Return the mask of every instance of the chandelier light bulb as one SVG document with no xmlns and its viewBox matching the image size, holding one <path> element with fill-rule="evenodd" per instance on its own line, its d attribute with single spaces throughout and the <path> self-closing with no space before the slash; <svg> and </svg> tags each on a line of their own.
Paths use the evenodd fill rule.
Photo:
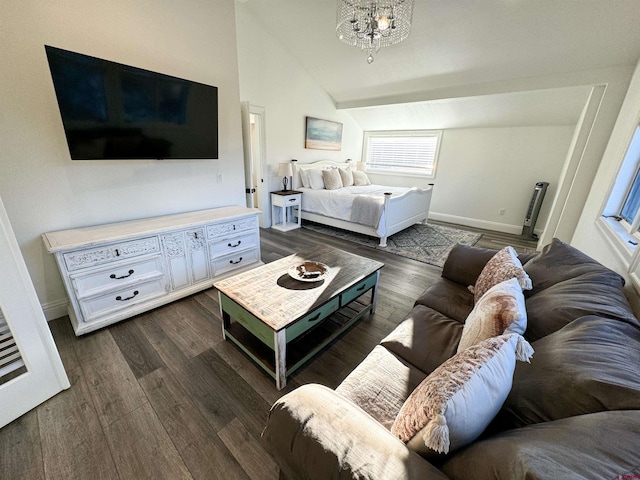
<svg viewBox="0 0 640 480">
<path fill-rule="evenodd" d="M 387 16 L 382 16 L 378 18 L 377 22 L 378 28 L 380 31 L 384 31 L 388 29 L 390 25 L 390 22 Z"/>
</svg>

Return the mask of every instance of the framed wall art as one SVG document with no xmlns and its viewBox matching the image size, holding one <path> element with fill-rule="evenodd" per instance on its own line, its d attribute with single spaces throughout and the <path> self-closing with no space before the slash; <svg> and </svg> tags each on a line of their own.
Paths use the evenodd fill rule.
<svg viewBox="0 0 640 480">
<path fill-rule="evenodd" d="M 342 123 L 310 117 L 306 117 L 305 148 L 309 149 L 332 150 L 341 150 L 343 124 Z"/>
</svg>

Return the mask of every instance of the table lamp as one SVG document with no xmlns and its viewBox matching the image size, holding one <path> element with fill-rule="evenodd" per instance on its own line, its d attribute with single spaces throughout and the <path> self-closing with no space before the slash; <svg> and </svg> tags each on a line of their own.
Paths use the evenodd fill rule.
<svg viewBox="0 0 640 480">
<path fill-rule="evenodd" d="M 278 168 L 277 175 L 283 177 L 283 191 L 287 191 L 289 177 L 293 175 L 292 166 L 290 163 L 279 163 Z"/>
</svg>

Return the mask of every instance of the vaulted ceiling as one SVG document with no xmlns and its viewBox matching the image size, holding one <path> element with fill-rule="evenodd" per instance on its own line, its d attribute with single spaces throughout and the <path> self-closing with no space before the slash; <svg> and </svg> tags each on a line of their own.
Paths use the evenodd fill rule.
<svg viewBox="0 0 640 480">
<path fill-rule="evenodd" d="M 501 123 L 508 111 L 517 118 L 510 118 L 510 124 L 535 124 L 543 118 L 545 123 L 564 124 L 575 123 L 584 105 L 588 90 L 576 78 L 576 73 L 634 66 L 640 57 L 640 2 L 636 0 L 415 0 L 412 32 L 404 42 L 381 50 L 371 65 L 366 62 L 366 54 L 337 40 L 335 33 L 336 0 L 237 0 L 239 8 L 246 8 L 290 53 L 333 98 L 337 107 L 348 109 L 364 127 L 377 116 L 367 107 L 383 105 L 384 118 L 394 117 L 399 122 L 419 115 L 445 127 L 449 124 L 460 126 L 453 118 L 460 118 L 459 112 L 466 112 L 466 122 L 473 124 L 473 112 L 483 112 L 483 121 L 487 121 L 487 105 L 491 106 L 494 123 Z M 573 74 L 572 80 L 564 82 L 526 80 L 558 78 Z"/>
</svg>

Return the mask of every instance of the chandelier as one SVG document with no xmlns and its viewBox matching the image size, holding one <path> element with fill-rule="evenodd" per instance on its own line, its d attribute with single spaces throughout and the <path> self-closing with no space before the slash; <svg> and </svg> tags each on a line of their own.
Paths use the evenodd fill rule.
<svg viewBox="0 0 640 480">
<path fill-rule="evenodd" d="M 378 52 L 381 48 L 396 44 L 406 39 L 409 34 L 411 27 L 414 0 L 338 0 L 336 34 L 339 39 L 346 44 L 359 47 L 368 54 L 367 62 L 371 64 L 374 60 L 373 54 Z"/>
</svg>

